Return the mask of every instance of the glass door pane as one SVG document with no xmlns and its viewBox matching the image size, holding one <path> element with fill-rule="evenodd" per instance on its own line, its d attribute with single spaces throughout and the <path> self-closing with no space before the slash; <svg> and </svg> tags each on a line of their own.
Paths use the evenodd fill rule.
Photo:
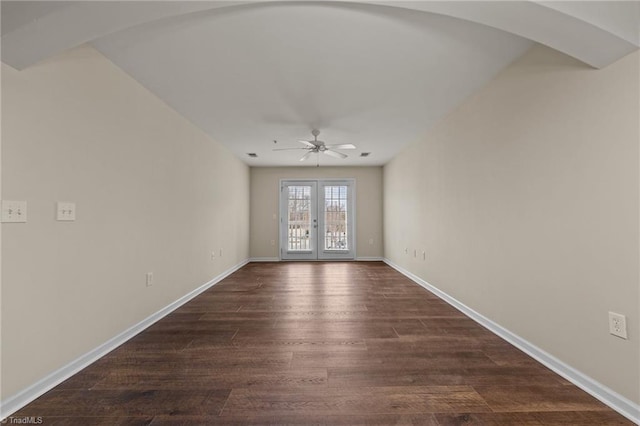
<svg viewBox="0 0 640 426">
<path fill-rule="evenodd" d="M 349 251 L 349 246 L 348 242 L 349 240 L 347 221 L 349 213 L 348 211 L 347 186 L 340 185 L 334 186 L 324 186 L 324 221 L 323 238 L 324 246 L 323 250 L 332 250 Z"/>
<path fill-rule="evenodd" d="M 312 228 L 311 217 L 311 186 L 288 186 L 288 202 L 287 247 L 287 251 L 310 251 L 310 236 Z"/>
<path fill-rule="evenodd" d="M 281 187 L 281 245 L 281 259 L 317 259 L 317 182 L 289 181 L 283 183 Z"/>
<path fill-rule="evenodd" d="M 354 212 L 354 180 L 325 180 L 319 182 L 319 236 L 320 244 L 318 255 L 318 259 L 351 259 L 355 258 Z"/>
</svg>

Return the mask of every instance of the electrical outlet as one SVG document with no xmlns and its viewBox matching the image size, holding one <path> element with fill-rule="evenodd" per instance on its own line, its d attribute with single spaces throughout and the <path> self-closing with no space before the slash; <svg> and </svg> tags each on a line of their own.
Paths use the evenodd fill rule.
<svg viewBox="0 0 640 426">
<path fill-rule="evenodd" d="M 404 252 L 406 254 L 408 254 L 408 248 L 405 247 Z"/>
<path fill-rule="evenodd" d="M 271 246 L 275 246 L 275 240 L 271 240 L 270 242 Z"/>
<path fill-rule="evenodd" d="M 146 286 L 149 287 L 153 285 L 153 274 L 152 272 L 148 272 L 147 274 L 146 272 Z"/>
<path fill-rule="evenodd" d="M 609 331 L 611 335 L 617 336 L 624 339 L 627 339 L 626 318 L 625 316 L 614 312 L 609 312 Z"/>
<path fill-rule="evenodd" d="M 211 260 L 215 260 L 216 256 L 216 255 L 215 251 L 212 251 L 210 255 Z"/>
</svg>

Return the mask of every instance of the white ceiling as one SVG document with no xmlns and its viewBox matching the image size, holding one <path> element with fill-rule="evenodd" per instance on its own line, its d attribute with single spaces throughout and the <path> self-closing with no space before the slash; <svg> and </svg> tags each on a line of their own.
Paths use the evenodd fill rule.
<svg viewBox="0 0 640 426">
<path fill-rule="evenodd" d="M 299 147 L 298 138 L 312 138 L 310 130 L 318 128 L 325 143 L 354 143 L 360 151 L 372 152 L 366 159 L 351 155 L 345 161 L 321 155 L 321 164 L 361 165 L 386 163 L 406 143 L 419 137 L 432 124 L 530 46 L 528 41 L 487 27 L 441 16 L 398 9 L 334 3 L 314 4 L 265 4 L 196 14 L 158 24 L 154 23 L 105 37 L 92 43 L 107 57 L 217 140 L 227 144 L 232 151 L 252 164 L 267 165 L 296 164 L 303 151 L 273 152 L 274 147 Z M 248 159 L 246 152 L 257 152 L 258 159 Z"/>
<path fill-rule="evenodd" d="M 299 147 L 298 139 L 311 139 L 310 129 L 319 128 L 322 140 L 329 144 L 353 143 L 358 148 L 342 160 L 320 155 L 320 165 L 380 165 L 386 163 L 406 144 L 424 135 L 430 127 L 530 47 L 533 40 L 552 46 L 601 67 L 638 47 L 628 14 L 638 10 L 616 4 L 621 9 L 606 15 L 601 8 L 549 7 L 530 2 L 419 2 L 382 4 L 308 1 L 304 2 L 40 2 L 2 3 L 2 61 L 19 68 L 81 42 L 90 42 L 109 59 L 248 164 L 257 166 L 298 165 L 304 151 L 272 151 L 276 148 Z M 248 151 L 259 154 L 255 160 L 247 156 Z M 602 43 L 609 43 L 612 47 L 602 52 Z M 372 152 L 368 158 L 359 157 L 360 152 Z M 305 165 L 316 165 L 313 157 Z"/>
</svg>

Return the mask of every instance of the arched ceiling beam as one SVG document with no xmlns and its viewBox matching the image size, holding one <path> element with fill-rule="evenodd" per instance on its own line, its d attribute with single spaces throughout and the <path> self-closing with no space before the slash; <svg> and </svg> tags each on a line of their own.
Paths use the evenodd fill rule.
<svg viewBox="0 0 640 426">
<path fill-rule="evenodd" d="M 354 0 L 350 3 L 361 3 L 381 6 L 396 7 L 423 12 L 440 14 L 488 26 L 514 34 L 548 46 L 571 56 L 596 68 L 602 68 L 638 49 L 640 43 L 636 36 L 640 18 L 640 6 L 635 2 L 614 2 L 616 6 L 609 9 L 613 14 L 599 20 L 593 9 L 581 8 L 580 4 L 590 2 L 573 2 L 573 6 L 558 8 L 552 2 L 516 1 L 380 1 Z M 60 8 L 54 9 L 48 6 L 44 14 L 39 15 L 31 9 L 34 19 L 22 16 L 26 23 L 1 36 L 3 62 L 17 69 L 23 69 L 57 53 L 121 30 L 162 19 L 219 8 L 266 2 L 270 0 L 245 1 L 185 2 L 148 2 L 144 1 L 128 2 L 60 2 Z M 2 2 L 3 13 L 19 15 L 20 2 Z"/>
</svg>

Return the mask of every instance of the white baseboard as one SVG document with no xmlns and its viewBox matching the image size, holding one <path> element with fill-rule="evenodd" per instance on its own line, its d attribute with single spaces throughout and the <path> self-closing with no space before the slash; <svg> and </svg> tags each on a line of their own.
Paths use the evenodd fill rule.
<svg viewBox="0 0 640 426">
<path fill-rule="evenodd" d="M 208 282 L 190 292 L 136 324 L 61 368 L 51 373 L 37 382 L 5 400 L 0 402 L 0 419 L 4 419 L 17 411 L 43 394 L 72 376 L 113 350 L 195 297 L 199 295 L 248 263 L 247 259 L 217 276 Z"/>
<path fill-rule="evenodd" d="M 250 257 L 249 262 L 253 263 L 266 262 L 280 262 L 281 259 L 274 257 L 256 257 L 251 259 Z M 381 257 L 357 257 L 352 260 L 359 261 L 382 261 L 385 260 Z M 336 261 L 350 261 L 353 259 L 333 259 Z M 311 261 L 307 259 L 306 261 Z"/>
<path fill-rule="evenodd" d="M 577 386 L 630 420 L 640 425 L 640 405 L 635 403 L 604 385 L 591 378 L 526 340 L 465 305 L 453 297 L 435 287 L 414 274 L 385 258 L 384 262 L 460 311 L 478 323 L 524 352 L 561 376 Z"/>
</svg>

